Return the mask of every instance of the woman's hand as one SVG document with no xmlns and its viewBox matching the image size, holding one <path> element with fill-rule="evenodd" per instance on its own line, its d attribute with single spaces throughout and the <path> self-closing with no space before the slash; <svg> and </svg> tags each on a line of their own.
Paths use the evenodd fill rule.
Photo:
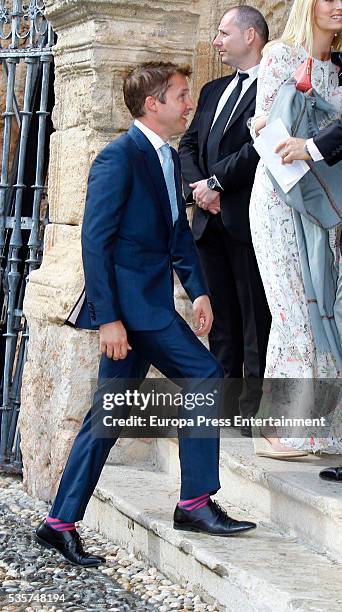
<svg viewBox="0 0 342 612">
<path fill-rule="evenodd" d="M 255 121 L 254 127 L 256 135 L 259 136 L 260 131 L 266 126 L 267 117 L 265 116 L 259 116 Z"/>
</svg>

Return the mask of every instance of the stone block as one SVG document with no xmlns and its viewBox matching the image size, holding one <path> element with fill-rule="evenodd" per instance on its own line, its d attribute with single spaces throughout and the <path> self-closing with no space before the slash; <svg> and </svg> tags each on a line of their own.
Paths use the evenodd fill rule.
<svg viewBox="0 0 342 612">
<path fill-rule="evenodd" d="M 63 324 L 81 293 L 84 285 L 84 279 L 81 252 L 80 234 L 81 230 L 79 226 L 72 226 L 51 224 L 46 227 L 45 238 L 45 245 L 43 263 L 39 269 L 31 272 L 24 299 L 24 312 L 31 326 L 32 320 L 39 321 L 43 324 L 54 323 Z M 30 334 L 30 343 L 35 343 Z"/>
<path fill-rule="evenodd" d="M 92 101 L 92 111 L 89 117 L 89 124 L 93 129 L 108 135 L 108 140 L 112 139 L 113 132 L 118 133 L 122 132 L 128 129 L 132 121 L 132 118 L 124 102 L 123 93 L 123 77 L 124 67 L 120 67 L 114 66 L 116 68 L 96 70 L 93 74 Z M 114 48 L 113 56 L 117 55 Z"/>
<path fill-rule="evenodd" d="M 57 132 L 71 128 L 79 128 L 80 130 L 85 126 L 89 128 L 89 118 L 92 113 L 92 88 L 93 76 L 91 71 L 87 72 L 73 71 L 71 66 L 69 70 L 64 70 L 56 68 L 55 91 L 55 104 L 52 115 L 54 126 Z"/>
<path fill-rule="evenodd" d="M 21 435 L 21 448 L 23 456 L 24 474 L 24 483 L 28 493 L 45 500 L 50 500 L 54 495 L 71 445 L 89 406 L 92 388 L 97 376 L 98 360 L 98 335 L 93 332 L 75 330 L 69 327 L 38 321 L 30 317 L 30 338 L 28 348 L 28 358 L 24 369 L 22 401 L 19 424 Z"/>
<path fill-rule="evenodd" d="M 50 209 L 50 219 L 53 223 L 79 225 L 82 221 L 86 196 L 88 175 L 91 164 L 98 153 L 112 138 L 107 136 L 102 136 L 90 129 L 84 129 L 80 127 L 57 132 L 52 135 L 50 147 L 49 186 L 48 193 Z"/>
</svg>

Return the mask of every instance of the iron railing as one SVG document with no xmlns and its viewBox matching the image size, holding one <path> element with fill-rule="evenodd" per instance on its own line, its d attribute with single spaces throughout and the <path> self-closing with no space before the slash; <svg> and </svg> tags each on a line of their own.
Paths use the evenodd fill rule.
<svg viewBox="0 0 342 612">
<path fill-rule="evenodd" d="M 4 103 L 2 115 L 3 121 L 0 136 L 2 143 L 0 194 L 0 417 L 0 470 L 20 473 L 22 469 L 20 446 L 20 436 L 17 427 L 21 398 L 21 386 L 23 369 L 26 357 L 28 330 L 22 309 L 26 282 L 30 272 L 39 267 L 41 261 L 43 232 L 46 216 L 46 205 L 41 205 L 44 200 L 48 160 L 48 143 L 52 128 L 50 116 L 53 104 L 53 64 L 52 47 L 54 43 L 53 31 L 44 14 L 44 2 L 37 0 L 24 1 L 20 0 L 0 0 L 0 63 L 2 67 L 2 78 L 0 82 Z"/>
</svg>

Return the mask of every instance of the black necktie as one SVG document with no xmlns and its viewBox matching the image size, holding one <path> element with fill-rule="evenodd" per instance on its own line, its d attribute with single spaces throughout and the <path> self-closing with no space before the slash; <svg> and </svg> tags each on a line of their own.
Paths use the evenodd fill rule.
<svg viewBox="0 0 342 612">
<path fill-rule="evenodd" d="M 235 88 L 232 92 L 221 112 L 217 118 L 209 134 L 207 142 L 207 155 L 208 167 L 217 162 L 220 141 L 228 123 L 242 90 L 242 85 L 244 80 L 249 77 L 248 73 L 242 73 L 238 73 L 239 80 Z"/>
</svg>

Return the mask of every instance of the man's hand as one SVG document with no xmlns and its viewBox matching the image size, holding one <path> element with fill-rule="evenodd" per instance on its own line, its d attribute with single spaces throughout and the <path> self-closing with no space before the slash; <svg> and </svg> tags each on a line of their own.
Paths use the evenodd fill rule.
<svg viewBox="0 0 342 612">
<path fill-rule="evenodd" d="M 209 333 L 211 329 L 213 321 L 213 315 L 211 306 L 209 298 L 207 295 L 203 295 L 196 298 L 193 303 L 193 322 L 194 326 L 195 334 L 200 337 L 205 335 Z"/>
<path fill-rule="evenodd" d="M 280 142 L 275 151 L 275 153 L 280 153 L 282 158 L 282 164 L 289 164 L 296 160 L 304 160 L 306 161 L 311 159 L 310 155 L 304 150 L 304 146 L 307 140 L 298 138 L 290 137 L 288 140 Z"/>
<path fill-rule="evenodd" d="M 100 337 L 100 349 L 102 353 L 106 353 L 108 358 L 113 360 L 126 359 L 128 350 L 132 350 L 132 347 L 128 344 L 126 331 L 121 321 L 113 322 L 101 325 L 99 329 Z"/>
<path fill-rule="evenodd" d="M 203 204 L 202 203 L 201 208 L 214 215 L 218 214 L 221 211 L 220 194 L 219 192 L 213 192 L 211 193 L 215 193 L 216 196 L 210 204 Z"/>
<path fill-rule="evenodd" d="M 200 181 L 190 184 L 190 186 L 193 190 L 193 198 L 199 207 L 213 214 L 218 214 L 220 211 L 220 193 L 210 189 L 207 186 L 207 182 L 205 179 Z"/>
</svg>

